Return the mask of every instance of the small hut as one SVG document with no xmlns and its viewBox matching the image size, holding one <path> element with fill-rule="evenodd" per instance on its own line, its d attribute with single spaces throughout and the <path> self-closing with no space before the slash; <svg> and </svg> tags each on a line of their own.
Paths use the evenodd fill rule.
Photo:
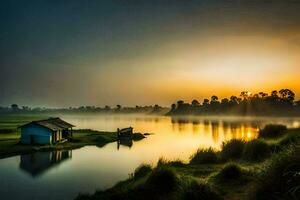
<svg viewBox="0 0 300 200">
<path fill-rule="evenodd" d="M 33 121 L 19 127 L 21 130 L 21 143 L 24 144 L 52 144 L 65 141 L 69 138 L 72 137 L 72 127 L 74 127 L 75 126 L 71 124 L 67 122 L 66 122 L 59 118 L 50 118 L 45 120 Z"/>
</svg>

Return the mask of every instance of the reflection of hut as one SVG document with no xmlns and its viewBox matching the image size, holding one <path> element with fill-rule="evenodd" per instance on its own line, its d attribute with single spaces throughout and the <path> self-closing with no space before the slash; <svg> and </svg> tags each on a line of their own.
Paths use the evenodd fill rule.
<svg viewBox="0 0 300 200">
<path fill-rule="evenodd" d="M 33 121 L 24 125 L 19 127 L 20 129 L 21 127 L 21 143 L 26 144 L 51 144 L 66 140 L 67 139 L 72 136 L 72 127 L 74 127 L 75 126 L 64 121 L 59 118 L 50 118 L 45 120 Z"/>
<path fill-rule="evenodd" d="M 32 175 L 34 177 L 39 175 L 43 173 L 52 167 L 57 165 L 61 163 L 62 161 L 67 160 L 67 159 L 72 157 L 72 152 L 73 151 L 70 150 L 66 151 L 61 151 L 43 152 L 39 152 L 31 154 L 23 155 L 19 156 L 21 157 L 20 168 Z"/>
</svg>

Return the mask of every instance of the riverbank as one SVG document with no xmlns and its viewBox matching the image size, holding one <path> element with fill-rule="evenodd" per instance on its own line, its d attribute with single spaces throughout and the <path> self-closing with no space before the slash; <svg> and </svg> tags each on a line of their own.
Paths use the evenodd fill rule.
<svg viewBox="0 0 300 200">
<path fill-rule="evenodd" d="M 127 200 L 148 199 L 160 199 L 177 200 L 181 199 L 198 200 L 245 199 L 243 200 L 256 199 L 299 199 L 300 174 L 300 129 L 293 129 L 285 130 L 281 127 L 275 127 L 270 126 L 258 139 L 252 141 L 246 142 L 239 140 L 232 140 L 224 143 L 220 151 L 215 151 L 212 149 L 200 149 L 192 155 L 190 161 L 186 163 L 179 161 L 171 161 L 160 159 L 155 167 L 145 164 L 140 166 L 130 175 L 129 179 L 121 182 L 112 188 L 104 191 L 99 191 L 91 195 L 79 195 L 77 200 L 119 199 Z"/>
<path fill-rule="evenodd" d="M 85 129 L 86 130 L 74 130 L 73 134 L 73 138 L 69 141 L 63 143 L 59 143 L 51 145 L 26 145 L 20 144 L 20 133 L 17 132 L 13 133 L 4 134 L 0 134 L 0 158 L 10 157 L 16 155 L 27 154 L 39 151 L 67 150 L 80 148 L 89 145 L 96 145 L 94 146 L 102 147 L 107 144 L 113 142 L 117 141 L 117 134 L 114 132 L 107 132 L 97 131 Z"/>
<path fill-rule="evenodd" d="M 20 143 L 20 132 L 17 127 L 21 125 L 25 124 L 33 120 L 36 120 L 48 118 L 48 116 L 30 115 L 18 116 L 20 115 L 11 115 L 7 116 L 0 116 L 0 159 L 16 155 L 27 154 L 40 151 L 66 150 L 77 149 L 88 145 L 92 145 L 102 147 L 107 144 L 112 142 L 116 142 L 118 139 L 116 132 L 99 131 L 88 129 L 83 129 L 73 130 L 73 137 L 68 141 L 63 143 L 59 143 L 51 145 L 25 145 Z M 136 141 L 146 137 L 142 134 L 138 133 L 134 133 L 131 137 L 125 139 Z"/>
</svg>

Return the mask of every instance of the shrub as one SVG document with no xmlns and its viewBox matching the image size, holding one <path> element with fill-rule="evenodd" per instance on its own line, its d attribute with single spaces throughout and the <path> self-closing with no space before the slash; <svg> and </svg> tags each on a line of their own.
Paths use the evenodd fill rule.
<svg viewBox="0 0 300 200">
<path fill-rule="evenodd" d="M 146 182 L 145 185 L 144 185 L 147 190 L 150 190 L 158 194 L 162 194 L 169 193 L 173 191 L 175 191 L 179 184 L 179 180 L 174 171 L 169 168 L 165 167 L 160 167 L 162 168 L 157 168 L 153 170 Z"/>
<path fill-rule="evenodd" d="M 183 193 L 183 200 L 220 200 L 222 199 L 218 193 L 212 189 L 209 185 L 202 183 L 198 183 L 195 181 L 193 181 L 185 190 Z"/>
<path fill-rule="evenodd" d="M 233 139 L 227 142 L 223 142 L 222 146 L 221 157 L 226 160 L 231 159 L 239 159 L 242 155 L 245 144 L 245 142 L 241 140 L 235 139 Z"/>
<path fill-rule="evenodd" d="M 143 177 L 148 174 L 152 171 L 152 169 L 151 165 L 145 164 L 140 165 L 138 168 L 135 169 L 134 174 L 134 178 L 137 178 L 135 179 Z"/>
<path fill-rule="evenodd" d="M 269 156 L 271 152 L 269 147 L 267 143 L 261 140 L 255 139 L 257 140 L 253 140 L 246 143 L 243 153 L 243 159 L 250 161 L 260 161 L 264 159 L 268 156 Z"/>
<path fill-rule="evenodd" d="M 271 163 L 265 170 L 263 174 L 262 181 L 256 187 L 254 191 L 253 199 L 263 200 L 264 199 L 281 199 L 296 200 L 300 199 L 300 146 L 291 146 L 286 150 L 276 155 L 271 159 Z"/>
<path fill-rule="evenodd" d="M 170 161 L 163 158 L 161 158 L 158 160 L 157 167 L 173 166 L 176 167 L 182 167 L 186 165 L 180 160 L 178 160 Z"/>
<path fill-rule="evenodd" d="M 193 164 L 202 164 L 217 163 L 218 161 L 218 157 L 216 152 L 211 148 L 207 149 L 198 149 L 191 157 L 190 163 Z"/>
<path fill-rule="evenodd" d="M 261 131 L 260 129 L 259 136 L 259 137 L 268 138 L 273 137 L 277 137 L 282 135 L 282 134 L 286 132 L 287 128 L 287 127 L 283 125 L 279 125 L 269 124 L 271 125 L 266 125 Z"/>
<path fill-rule="evenodd" d="M 238 178 L 240 177 L 242 173 L 242 169 L 237 164 L 231 163 L 226 165 L 225 165 L 223 169 L 217 174 L 216 178 L 220 181 L 226 181 Z"/>
</svg>

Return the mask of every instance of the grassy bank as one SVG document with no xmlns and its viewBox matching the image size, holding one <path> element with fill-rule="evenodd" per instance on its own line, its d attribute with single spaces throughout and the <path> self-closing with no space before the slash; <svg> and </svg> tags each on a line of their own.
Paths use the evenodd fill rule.
<svg viewBox="0 0 300 200">
<path fill-rule="evenodd" d="M 24 154 L 30 153 L 38 151 L 47 151 L 65 149 L 74 149 L 82 147 L 88 145 L 95 145 L 101 147 L 108 143 L 113 142 L 117 140 L 117 136 L 115 132 L 103 132 L 86 129 L 84 130 L 74 130 L 72 140 L 64 143 L 60 143 L 52 145 L 24 145 L 20 144 L 20 133 L 17 127 L 21 125 L 29 122 L 35 120 L 44 119 L 49 116 L 33 115 L 24 115 L 20 116 L 16 115 L 9 115 L 7 116 L 0 116 L 0 158 L 3 158 L 15 155 Z"/>
<path fill-rule="evenodd" d="M 258 139 L 248 142 L 237 140 L 232 140 L 224 143 L 220 151 L 215 151 L 212 149 L 200 149 L 192 155 L 189 163 L 184 163 L 180 161 L 168 161 L 161 158 L 155 167 L 148 165 L 142 165 L 135 170 L 128 180 L 122 181 L 112 188 L 104 191 L 98 191 L 91 195 L 80 194 L 76 200 L 94 200 L 103 199 L 112 200 L 116 199 L 129 200 L 145 199 L 192 200 L 217 200 L 226 199 L 230 200 L 271 199 L 286 199 L 293 200 L 300 199 L 300 129 L 292 129 L 286 130 L 279 126 L 280 134 L 272 128 L 279 130 L 275 127 L 267 127 Z"/>
<path fill-rule="evenodd" d="M 3 158 L 15 155 L 25 154 L 34 152 L 39 151 L 49 151 L 53 150 L 72 149 L 80 148 L 84 146 L 90 145 L 94 145 L 100 147 L 101 147 L 108 143 L 117 141 L 117 136 L 115 132 L 103 132 L 91 130 L 73 130 L 73 138 L 69 141 L 64 143 L 60 143 L 52 145 L 24 145 L 19 143 L 20 139 L 20 133 L 16 132 L 17 133 L 5 134 L 0 134 L 0 158 Z"/>
</svg>

